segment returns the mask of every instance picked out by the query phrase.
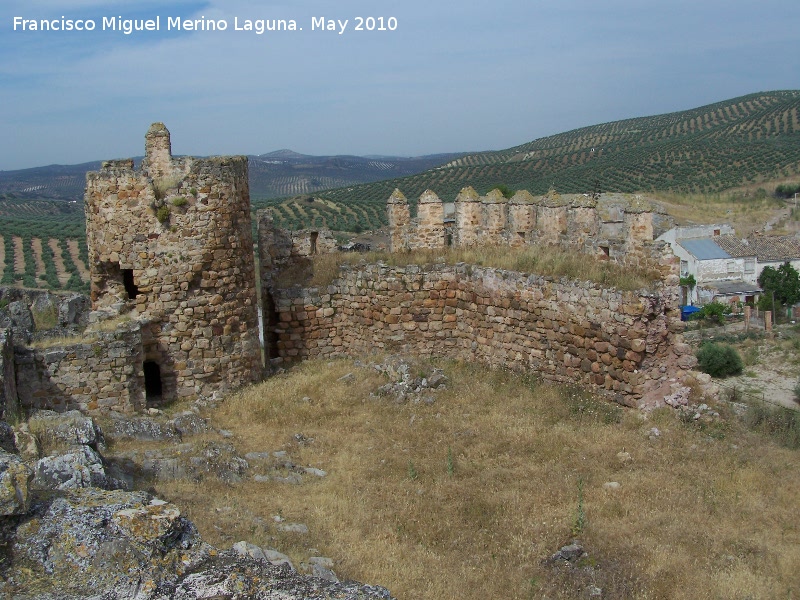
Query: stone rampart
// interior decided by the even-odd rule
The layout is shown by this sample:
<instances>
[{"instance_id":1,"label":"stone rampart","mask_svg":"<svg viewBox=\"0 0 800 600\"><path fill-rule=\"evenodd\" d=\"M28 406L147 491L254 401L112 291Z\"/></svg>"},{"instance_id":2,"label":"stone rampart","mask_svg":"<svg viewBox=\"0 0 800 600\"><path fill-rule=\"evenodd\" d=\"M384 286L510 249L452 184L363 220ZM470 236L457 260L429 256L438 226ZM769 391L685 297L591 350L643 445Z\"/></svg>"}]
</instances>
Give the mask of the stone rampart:
<instances>
[{"instance_id":1,"label":"stone rampart","mask_svg":"<svg viewBox=\"0 0 800 600\"><path fill-rule=\"evenodd\" d=\"M291 361L319 357L352 356L382 351L480 361L487 365L535 372L547 381L582 384L617 395L618 400L631 404L666 377L662 365L672 359L673 332L679 328L677 287L660 286L656 292L626 292L607 289L589 282L573 282L487 268L442 265L397 267L369 265L343 269L340 278L324 289L297 287L275 291L277 348L283 360Z\"/></svg>"},{"instance_id":2,"label":"stone rampart","mask_svg":"<svg viewBox=\"0 0 800 600\"><path fill-rule=\"evenodd\" d=\"M22 407L26 409L49 409L61 412L76 409L86 413L106 413L113 411L128 413L139 412L145 409L145 390L143 370L143 349L140 323L133 321L119 326L115 331L87 334L83 340L56 346L30 348L18 346L14 349L14 363L16 372L17 396Z\"/></svg>"},{"instance_id":3,"label":"stone rampart","mask_svg":"<svg viewBox=\"0 0 800 600\"><path fill-rule=\"evenodd\" d=\"M419 198L417 216L412 218L408 200L398 189L386 200L391 252L425 249L444 249L448 246L461 247L487 245L516 247L526 245L558 246L571 251L579 251L602 260L611 260L627 266L639 266L660 271L665 281L671 276L677 281L678 270L676 261L664 261L663 244L654 239L672 226L672 220L659 205L637 195L623 194L582 194L562 195L552 192L537 198L523 189L508 200L496 189L481 197L472 187L465 187L455 198L452 226L445 217L442 200L431 190L426 190Z\"/></svg>"}]
</instances>

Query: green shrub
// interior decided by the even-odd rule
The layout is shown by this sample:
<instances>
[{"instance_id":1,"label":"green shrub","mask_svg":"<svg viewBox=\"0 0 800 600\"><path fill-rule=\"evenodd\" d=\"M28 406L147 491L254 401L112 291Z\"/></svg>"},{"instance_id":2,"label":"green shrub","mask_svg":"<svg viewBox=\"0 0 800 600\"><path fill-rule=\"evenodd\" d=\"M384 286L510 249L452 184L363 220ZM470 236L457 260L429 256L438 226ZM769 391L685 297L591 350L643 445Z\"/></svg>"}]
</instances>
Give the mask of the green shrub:
<instances>
[{"instance_id":1,"label":"green shrub","mask_svg":"<svg viewBox=\"0 0 800 600\"><path fill-rule=\"evenodd\" d=\"M159 207L156 211L156 217L160 223L164 223L168 221L171 213L169 205L164 205Z\"/></svg>"},{"instance_id":2,"label":"green shrub","mask_svg":"<svg viewBox=\"0 0 800 600\"><path fill-rule=\"evenodd\" d=\"M184 197L177 197L172 200L172 205L176 207L180 207L185 206L188 202L186 198Z\"/></svg>"},{"instance_id":3,"label":"green shrub","mask_svg":"<svg viewBox=\"0 0 800 600\"><path fill-rule=\"evenodd\" d=\"M717 343L703 343L697 352L698 366L700 370L714 377L724 377L741 374L743 367L743 362L737 350L730 345Z\"/></svg>"},{"instance_id":4,"label":"green shrub","mask_svg":"<svg viewBox=\"0 0 800 600\"><path fill-rule=\"evenodd\" d=\"M729 305L714 301L705 305L695 314L694 318L699 319L713 323L720 324L724 323L724 319L725 315L730 313L731 309Z\"/></svg>"}]
</instances>

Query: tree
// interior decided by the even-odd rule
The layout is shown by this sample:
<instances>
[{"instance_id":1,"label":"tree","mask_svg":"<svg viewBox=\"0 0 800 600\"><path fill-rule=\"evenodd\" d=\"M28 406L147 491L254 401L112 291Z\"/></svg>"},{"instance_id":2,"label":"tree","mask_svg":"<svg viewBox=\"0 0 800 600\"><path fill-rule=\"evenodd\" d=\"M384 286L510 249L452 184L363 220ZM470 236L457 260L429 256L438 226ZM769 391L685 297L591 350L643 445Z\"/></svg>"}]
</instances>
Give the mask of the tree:
<instances>
[{"instance_id":1,"label":"tree","mask_svg":"<svg viewBox=\"0 0 800 600\"><path fill-rule=\"evenodd\" d=\"M769 266L765 267L757 280L764 293L759 301L759 308L766 310L775 309L772 305L773 293L775 302L785 306L790 306L800 301L800 273L787 261L776 269Z\"/></svg>"}]
</instances>

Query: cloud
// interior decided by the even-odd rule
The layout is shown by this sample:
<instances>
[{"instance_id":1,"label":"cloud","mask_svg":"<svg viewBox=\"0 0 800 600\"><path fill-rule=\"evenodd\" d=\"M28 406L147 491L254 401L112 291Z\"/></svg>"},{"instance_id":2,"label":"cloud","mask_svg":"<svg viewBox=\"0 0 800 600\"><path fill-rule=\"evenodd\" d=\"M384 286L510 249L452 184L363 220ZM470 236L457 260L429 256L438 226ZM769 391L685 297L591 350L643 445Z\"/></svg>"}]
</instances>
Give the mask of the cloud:
<instances>
[{"instance_id":1,"label":"cloud","mask_svg":"<svg viewBox=\"0 0 800 600\"><path fill-rule=\"evenodd\" d=\"M16 142L0 150L0 168L31 166L45 162L73 162L140 152L141 138L149 122L163 119L175 134L176 153L259 153L286 146L309 153L411 154L506 147L576 127L623 118L679 110L759 90L800 87L800 55L786 51L792 32L774 22L775 13L786 23L800 19L800 3L768 0L758 7L715 0L699 3L682 0L657 4L620 0L604 2L522 3L514 0L456 5L409 0L377 3L358 0L254 3L250 0L107 2L79 0L33 2L5 1L0 7L0 106L0 137ZM176 16L228 20L228 31L166 32L125 35L115 31L92 35L18 35L7 31L10 15L33 11L44 14L116 15L139 18ZM302 32L234 32L235 19L295 18ZM358 16L394 16L400 25L395 32L354 32L354 19ZM346 34L310 30L311 16L350 22Z\"/></svg>"}]
</instances>

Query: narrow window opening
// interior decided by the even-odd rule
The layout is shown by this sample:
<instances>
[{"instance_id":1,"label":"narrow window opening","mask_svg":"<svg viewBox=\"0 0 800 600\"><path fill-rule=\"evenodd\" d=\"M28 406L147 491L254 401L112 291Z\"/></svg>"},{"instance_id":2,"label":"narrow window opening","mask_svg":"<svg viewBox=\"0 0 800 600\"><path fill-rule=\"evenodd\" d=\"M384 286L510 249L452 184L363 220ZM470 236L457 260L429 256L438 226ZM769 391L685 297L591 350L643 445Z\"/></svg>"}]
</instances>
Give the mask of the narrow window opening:
<instances>
[{"instance_id":1,"label":"narrow window opening","mask_svg":"<svg viewBox=\"0 0 800 600\"><path fill-rule=\"evenodd\" d=\"M520 239L524 241L525 241L525 232L523 231L518 231L517 234Z\"/></svg>"},{"instance_id":2,"label":"narrow window opening","mask_svg":"<svg viewBox=\"0 0 800 600\"><path fill-rule=\"evenodd\" d=\"M152 402L161 400L162 394L162 383L160 366L155 361L146 361L143 365L144 376L145 380L145 394L147 402Z\"/></svg>"},{"instance_id":3,"label":"narrow window opening","mask_svg":"<svg viewBox=\"0 0 800 600\"><path fill-rule=\"evenodd\" d=\"M313 255L317 254L317 248L318 232L315 231L310 233L310 254Z\"/></svg>"},{"instance_id":4,"label":"narrow window opening","mask_svg":"<svg viewBox=\"0 0 800 600\"><path fill-rule=\"evenodd\" d=\"M123 280L123 284L128 296L128 299L133 300L139 295L139 291L137 286L135 283L132 269L122 269L121 271Z\"/></svg>"},{"instance_id":5,"label":"narrow window opening","mask_svg":"<svg viewBox=\"0 0 800 600\"><path fill-rule=\"evenodd\" d=\"M608 246L601 246L603 245L599 246L600 254L600 259L602 260L606 260L610 258L610 247Z\"/></svg>"}]
</instances>

